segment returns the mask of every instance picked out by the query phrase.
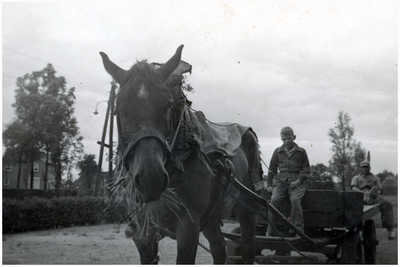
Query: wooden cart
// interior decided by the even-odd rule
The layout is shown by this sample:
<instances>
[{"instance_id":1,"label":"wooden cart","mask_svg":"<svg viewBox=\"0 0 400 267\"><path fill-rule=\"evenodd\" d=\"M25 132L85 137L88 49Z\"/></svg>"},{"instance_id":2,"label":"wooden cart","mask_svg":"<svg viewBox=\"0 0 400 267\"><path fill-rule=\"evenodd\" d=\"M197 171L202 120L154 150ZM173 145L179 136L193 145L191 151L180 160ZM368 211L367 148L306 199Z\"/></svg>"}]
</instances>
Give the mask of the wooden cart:
<instances>
[{"instance_id":1,"label":"wooden cart","mask_svg":"<svg viewBox=\"0 0 400 267\"><path fill-rule=\"evenodd\" d=\"M380 212L379 204L367 206L363 205L363 194L356 192L343 192L323 190L307 190L302 200L305 229L304 233L296 237L285 237L285 230L288 234L288 222L286 219L290 213L290 203L288 198L284 204L280 212L281 220L278 224L279 229L283 234L279 237L268 236L263 232L257 231L256 240L257 256L256 263L317 263L319 259L308 253L319 253L327 256L327 263L344 263L348 264L363 263L375 263L376 249L377 242L374 222L371 218ZM240 228L236 228L230 233L223 232L226 239L227 249L227 264L241 263L240 248ZM267 208L273 212L274 207L270 206L269 201L271 194L265 191L264 197L257 200L260 204L259 224L263 230L267 230L267 223L265 219L267 214ZM261 254L262 250L270 250L273 255L265 256ZM294 225L289 225L293 229Z\"/></svg>"}]
</instances>

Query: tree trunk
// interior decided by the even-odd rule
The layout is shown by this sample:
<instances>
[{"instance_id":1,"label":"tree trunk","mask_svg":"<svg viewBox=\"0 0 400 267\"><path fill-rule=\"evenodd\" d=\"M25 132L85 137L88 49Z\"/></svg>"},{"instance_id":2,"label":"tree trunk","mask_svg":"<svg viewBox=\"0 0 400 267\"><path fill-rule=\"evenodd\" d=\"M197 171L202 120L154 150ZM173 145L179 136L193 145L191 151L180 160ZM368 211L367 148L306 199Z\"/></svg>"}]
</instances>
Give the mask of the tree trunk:
<instances>
[{"instance_id":1,"label":"tree trunk","mask_svg":"<svg viewBox=\"0 0 400 267\"><path fill-rule=\"evenodd\" d=\"M31 158L31 178L30 185L30 189L33 189L34 172L34 167L33 169L34 162Z\"/></svg>"},{"instance_id":2,"label":"tree trunk","mask_svg":"<svg viewBox=\"0 0 400 267\"><path fill-rule=\"evenodd\" d=\"M19 189L20 185L21 167L22 169L22 151L19 156L18 163L18 167L17 182L17 189Z\"/></svg>"},{"instance_id":3,"label":"tree trunk","mask_svg":"<svg viewBox=\"0 0 400 267\"><path fill-rule=\"evenodd\" d=\"M50 153L46 152L46 157L45 168L44 179L43 177L44 185L44 190L47 190L48 174L48 168L49 154Z\"/></svg>"},{"instance_id":4,"label":"tree trunk","mask_svg":"<svg viewBox=\"0 0 400 267\"><path fill-rule=\"evenodd\" d=\"M61 161L62 160L58 159L55 167L56 167L55 181L56 197L58 198L59 196L61 184Z\"/></svg>"},{"instance_id":5,"label":"tree trunk","mask_svg":"<svg viewBox=\"0 0 400 267\"><path fill-rule=\"evenodd\" d=\"M343 191L347 191L345 189L345 183L346 179L345 181L345 176L346 175L342 174L342 187Z\"/></svg>"}]
</instances>

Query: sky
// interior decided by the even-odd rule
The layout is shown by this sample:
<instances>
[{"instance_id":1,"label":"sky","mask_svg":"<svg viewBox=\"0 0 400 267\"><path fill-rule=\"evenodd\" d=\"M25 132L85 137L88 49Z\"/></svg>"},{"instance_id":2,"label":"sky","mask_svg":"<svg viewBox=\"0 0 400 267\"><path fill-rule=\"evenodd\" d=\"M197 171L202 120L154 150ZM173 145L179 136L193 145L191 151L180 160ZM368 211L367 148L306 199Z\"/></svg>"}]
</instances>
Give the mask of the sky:
<instances>
[{"instance_id":1,"label":"sky","mask_svg":"<svg viewBox=\"0 0 400 267\"><path fill-rule=\"evenodd\" d=\"M371 2L287 2L283 1L245 2L129 2L46 2L2 3L2 130L16 117L14 111L16 79L28 73L42 70L51 62L58 75L66 78L68 88L75 87L76 102L75 111L86 154L94 154L98 160L103 126L112 79L104 69L99 52L104 51L114 63L127 70L138 60L146 59L150 62L164 63L172 56L179 45L184 44L182 59L192 65L192 72L187 78L195 92L186 94L193 108L203 112L211 122L236 122L253 128L259 140L265 174L274 149L282 144L279 133L282 127L289 126L294 129L297 144L306 149L311 165L321 163L327 166L332 154L332 144L327 133L338 121L339 110L348 113L355 131L353 137L371 156L371 171L376 174L385 170L398 174L398 3L389 1ZM108 162L104 161L102 170L107 170ZM99 115L93 115L97 105Z\"/></svg>"}]
</instances>

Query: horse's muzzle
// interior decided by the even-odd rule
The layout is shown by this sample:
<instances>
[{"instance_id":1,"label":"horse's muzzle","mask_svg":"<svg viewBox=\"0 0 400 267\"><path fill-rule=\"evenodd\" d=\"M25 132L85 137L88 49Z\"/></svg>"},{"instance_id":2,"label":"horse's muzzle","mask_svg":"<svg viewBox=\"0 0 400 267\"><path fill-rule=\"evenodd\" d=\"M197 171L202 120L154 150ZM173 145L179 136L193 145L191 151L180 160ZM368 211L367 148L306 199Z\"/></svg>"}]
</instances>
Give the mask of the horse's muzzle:
<instances>
[{"instance_id":1,"label":"horse's muzzle","mask_svg":"<svg viewBox=\"0 0 400 267\"><path fill-rule=\"evenodd\" d=\"M165 160L165 155L164 148L157 138L145 138L138 142L128 159L129 165L129 172L133 178L134 185L140 196L145 203L149 203L160 199L163 193L168 186L169 182L169 175L164 166Z\"/></svg>"},{"instance_id":2,"label":"horse's muzzle","mask_svg":"<svg viewBox=\"0 0 400 267\"><path fill-rule=\"evenodd\" d=\"M154 180L154 176L149 179L149 177L142 177L137 175L134 177L134 181L135 187L138 191L143 202L148 203L160 200L161 196L167 187L168 187L169 179L168 175L165 171L165 175L161 174L157 174L158 178Z\"/></svg>"}]
</instances>

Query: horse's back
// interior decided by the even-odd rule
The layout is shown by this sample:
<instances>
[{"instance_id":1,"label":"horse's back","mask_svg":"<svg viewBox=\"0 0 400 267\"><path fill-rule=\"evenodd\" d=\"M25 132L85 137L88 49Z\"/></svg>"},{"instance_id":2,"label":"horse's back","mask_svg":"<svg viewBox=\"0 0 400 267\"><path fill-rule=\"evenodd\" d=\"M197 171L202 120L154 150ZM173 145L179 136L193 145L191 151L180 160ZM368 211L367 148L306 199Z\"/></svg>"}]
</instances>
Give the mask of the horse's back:
<instances>
[{"instance_id":1,"label":"horse's back","mask_svg":"<svg viewBox=\"0 0 400 267\"><path fill-rule=\"evenodd\" d=\"M260 161L261 160L260 156L259 145L257 137L254 131L250 127L242 137L242 142L240 146L240 150L242 150L247 162L247 170L249 177L248 176L249 181L243 181L245 184L249 182L251 183L250 189L257 191L259 191L259 184L263 182L263 173Z\"/></svg>"}]
</instances>

